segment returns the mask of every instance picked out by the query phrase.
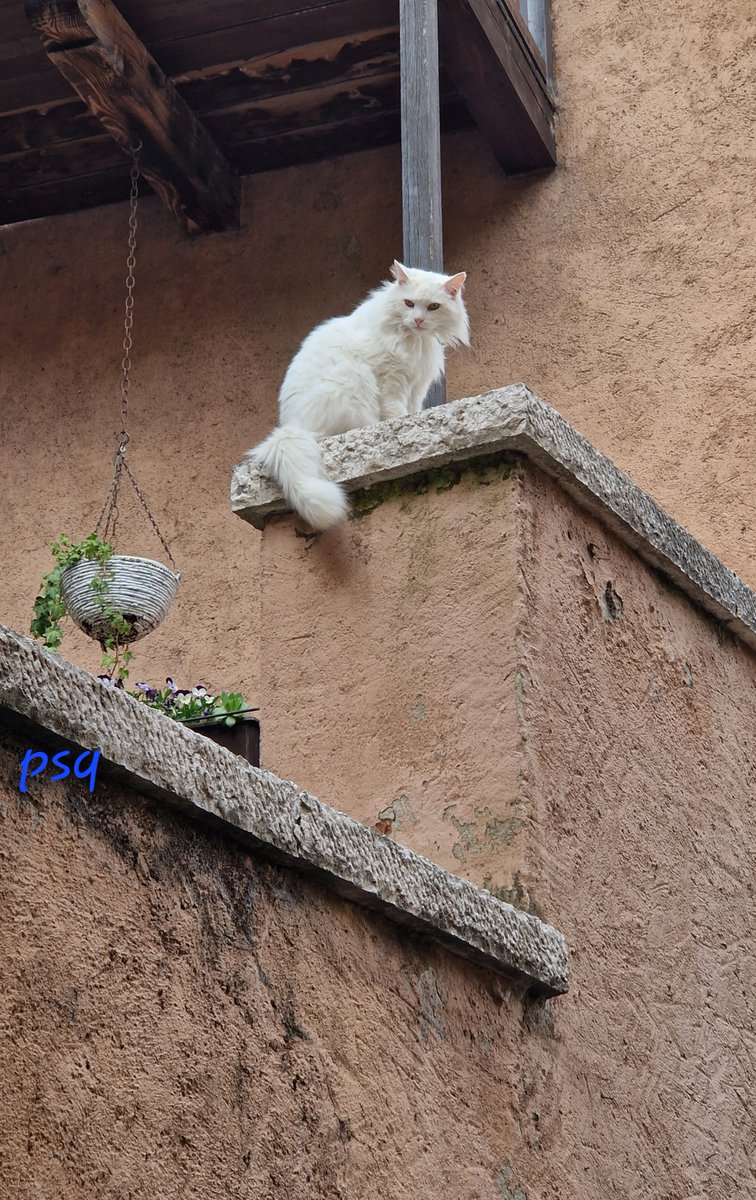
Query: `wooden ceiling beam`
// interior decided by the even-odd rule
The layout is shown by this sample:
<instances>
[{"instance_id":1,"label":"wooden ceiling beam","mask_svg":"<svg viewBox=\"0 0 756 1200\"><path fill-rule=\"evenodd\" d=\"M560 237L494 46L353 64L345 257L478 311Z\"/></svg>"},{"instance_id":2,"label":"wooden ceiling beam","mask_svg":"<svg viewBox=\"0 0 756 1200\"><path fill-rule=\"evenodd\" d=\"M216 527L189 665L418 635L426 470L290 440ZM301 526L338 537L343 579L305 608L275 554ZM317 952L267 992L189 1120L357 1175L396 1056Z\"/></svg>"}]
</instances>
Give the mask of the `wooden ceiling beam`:
<instances>
[{"instance_id":1,"label":"wooden ceiling beam","mask_svg":"<svg viewBox=\"0 0 756 1200\"><path fill-rule=\"evenodd\" d=\"M141 140L140 162L141 172L190 234L225 230L239 227L240 182L211 137L110 0L23 0L26 13L49 58L125 153Z\"/></svg>"},{"instance_id":2,"label":"wooden ceiling beam","mask_svg":"<svg viewBox=\"0 0 756 1200\"><path fill-rule=\"evenodd\" d=\"M398 76L391 91L387 91L379 107L374 102L377 97L344 96L336 112L329 102L326 112L314 107L307 123L295 113L290 127L271 133L267 117L245 129L246 139L233 145L234 159L242 175L321 161L359 151L397 144L400 139L399 84ZM58 163L58 169L45 176L35 172L32 178L22 170L23 159L16 160L18 167L11 191L0 178L0 225L85 209L124 199L124 168L95 157L86 169L76 142L60 148L62 156L67 149L74 157ZM441 96L441 128L450 132L471 128L471 119L467 107L455 92ZM233 137L233 128L224 126L223 131Z\"/></svg>"},{"instance_id":3,"label":"wooden ceiling beam","mask_svg":"<svg viewBox=\"0 0 756 1200\"><path fill-rule=\"evenodd\" d=\"M557 164L554 125L555 108L542 58L508 0L438 0L440 41L442 62L505 171L514 174L551 167Z\"/></svg>"}]
</instances>

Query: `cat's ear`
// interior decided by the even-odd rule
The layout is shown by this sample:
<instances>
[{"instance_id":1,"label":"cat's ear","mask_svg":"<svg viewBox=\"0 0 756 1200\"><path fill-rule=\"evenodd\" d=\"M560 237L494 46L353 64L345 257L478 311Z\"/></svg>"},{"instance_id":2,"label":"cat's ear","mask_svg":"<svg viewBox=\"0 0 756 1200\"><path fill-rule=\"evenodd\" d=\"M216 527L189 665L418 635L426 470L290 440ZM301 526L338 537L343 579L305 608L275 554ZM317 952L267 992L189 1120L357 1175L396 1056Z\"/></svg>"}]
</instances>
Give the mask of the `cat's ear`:
<instances>
[{"instance_id":1,"label":"cat's ear","mask_svg":"<svg viewBox=\"0 0 756 1200\"><path fill-rule=\"evenodd\" d=\"M394 279L400 284L405 284L410 281L404 266L395 259L390 270L390 272Z\"/></svg>"},{"instance_id":2,"label":"cat's ear","mask_svg":"<svg viewBox=\"0 0 756 1200\"><path fill-rule=\"evenodd\" d=\"M466 280L466 272L461 272L446 280L443 286L445 291L454 298L456 298Z\"/></svg>"}]
</instances>

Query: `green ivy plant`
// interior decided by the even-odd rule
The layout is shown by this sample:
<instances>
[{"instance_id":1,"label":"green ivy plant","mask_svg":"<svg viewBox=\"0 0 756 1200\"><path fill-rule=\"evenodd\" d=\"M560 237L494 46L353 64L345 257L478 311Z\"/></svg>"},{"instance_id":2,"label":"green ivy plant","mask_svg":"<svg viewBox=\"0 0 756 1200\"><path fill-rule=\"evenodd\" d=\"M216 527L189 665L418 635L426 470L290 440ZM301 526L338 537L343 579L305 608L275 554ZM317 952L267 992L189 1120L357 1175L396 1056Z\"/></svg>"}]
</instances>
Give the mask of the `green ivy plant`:
<instances>
[{"instance_id":1,"label":"green ivy plant","mask_svg":"<svg viewBox=\"0 0 756 1200\"><path fill-rule=\"evenodd\" d=\"M112 544L102 539L92 531L83 541L73 542L65 533L52 543L51 549L56 562L55 567L43 577L39 594L34 603L34 614L30 629L32 636L41 640L46 647L54 652L58 650L63 636L61 621L68 614L61 590L61 577L66 570L84 560L100 563L100 569L92 579L91 586L100 603L101 610L109 625L110 633L102 643L103 653L101 668L112 677L122 681L128 677L128 665L133 656L124 640L132 631L123 614L113 607L109 598L109 583L113 576L107 565L114 552Z\"/></svg>"}]
</instances>

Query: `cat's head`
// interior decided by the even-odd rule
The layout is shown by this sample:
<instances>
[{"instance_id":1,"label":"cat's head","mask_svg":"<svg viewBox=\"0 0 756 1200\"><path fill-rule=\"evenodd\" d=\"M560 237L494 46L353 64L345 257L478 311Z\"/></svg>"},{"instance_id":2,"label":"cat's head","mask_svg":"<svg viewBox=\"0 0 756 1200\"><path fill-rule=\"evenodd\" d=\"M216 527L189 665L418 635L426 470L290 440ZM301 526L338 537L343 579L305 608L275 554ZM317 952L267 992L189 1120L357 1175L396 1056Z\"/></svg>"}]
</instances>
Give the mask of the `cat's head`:
<instances>
[{"instance_id":1,"label":"cat's head","mask_svg":"<svg viewBox=\"0 0 756 1200\"><path fill-rule=\"evenodd\" d=\"M419 269L409 268L395 261L390 270L395 282L386 284L387 300L391 307L392 316L408 333L418 336L433 336L445 346L452 346L462 343L469 346L469 323L462 293L466 276L464 272L449 276Z\"/></svg>"}]
</instances>

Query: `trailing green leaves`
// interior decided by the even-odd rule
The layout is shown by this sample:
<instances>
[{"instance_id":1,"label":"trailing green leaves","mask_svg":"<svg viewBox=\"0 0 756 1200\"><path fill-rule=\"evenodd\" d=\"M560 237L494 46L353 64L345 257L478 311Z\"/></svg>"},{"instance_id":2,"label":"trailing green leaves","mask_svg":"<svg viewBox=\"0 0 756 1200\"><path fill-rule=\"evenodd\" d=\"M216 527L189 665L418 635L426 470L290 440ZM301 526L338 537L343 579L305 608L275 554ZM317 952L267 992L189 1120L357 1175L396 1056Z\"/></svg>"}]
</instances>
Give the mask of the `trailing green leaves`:
<instances>
[{"instance_id":1,"label":"trailing green leaves","mask_svg":"<svg viewBox=\"0 0 756 1200\"><path fill-rule=\"evenodd\" d=\"M125 648L131 629L123 614L114 608L110 599L109 586L112 576L108 564L114 553L112 544L101 539L94 531L81 541L75 543L64 533L50 546L57 565L43 577L40 590L34 605L34 614L29 631L52 651L57 651L62 641L61 621L68 614L61 588L61 579L67 569L85 560L94 561L100 565L100 569L94 576L90 585L109 627L109 634L102 644L103 650L102 668L112 677L122 680L128 676L128 664L133 656L131 651Z\"/></svg>"}]
</instances>

